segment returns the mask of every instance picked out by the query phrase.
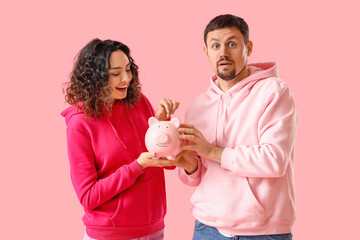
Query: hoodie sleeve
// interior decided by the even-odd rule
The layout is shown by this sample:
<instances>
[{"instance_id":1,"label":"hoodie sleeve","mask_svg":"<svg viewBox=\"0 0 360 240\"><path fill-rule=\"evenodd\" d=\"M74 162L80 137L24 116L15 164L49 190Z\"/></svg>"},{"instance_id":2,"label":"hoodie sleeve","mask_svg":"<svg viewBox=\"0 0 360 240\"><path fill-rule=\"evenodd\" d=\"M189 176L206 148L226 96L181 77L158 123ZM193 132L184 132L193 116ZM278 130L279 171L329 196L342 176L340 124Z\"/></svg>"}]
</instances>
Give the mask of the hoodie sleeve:
<instances>
[{"instance_id":1,"label":"hoodie sleeve","mask_svg":"<svg viewBox=\"0 0 360 240\"><path fill-rule=\"evenodd\" d=\"M107 177L102 179L98 179L90 137L76 129L68 128L67 133L68 153L70 164L70 173L72 182L79 200L82 205L86 210L90 211L100 206L131 186L139 175L144 172L136 161L121 167Z\"/></svg>"},{"instance_id":2,"label":"hoodie sleeve","mask_svg":"<svg viewBox=\"0 0 360 240\"><path fill-rule=\"evenodd\" d=\"M204 166L202 163L200 156L195 155L196 159L197 159L198 165L197 171L196 171L190 175L186 173L186 171L182 168L178 168L178 174L181 181L185 184L189 186L197 186L200 184L201 180L202 172L205 172Z\"/></svg>"},{"instance_id":3,"label":"hoodie sleeve","mask_svg":"<svg viewBox=\"0 0 360 240\"><path fill-rule=\"evenodd\" d=\"M264 103L264 110L258 122L258 134L259 144L250 146L242 145L235 147L235 149L225 148L221 157L221 166L231 171L235 174L242 176L253 177L282 177L285 173L290 160L292 157L297 127L297 115L293 98L288 87L284 84L270 89L268 96Z\"/></svg>"}]
</instances>

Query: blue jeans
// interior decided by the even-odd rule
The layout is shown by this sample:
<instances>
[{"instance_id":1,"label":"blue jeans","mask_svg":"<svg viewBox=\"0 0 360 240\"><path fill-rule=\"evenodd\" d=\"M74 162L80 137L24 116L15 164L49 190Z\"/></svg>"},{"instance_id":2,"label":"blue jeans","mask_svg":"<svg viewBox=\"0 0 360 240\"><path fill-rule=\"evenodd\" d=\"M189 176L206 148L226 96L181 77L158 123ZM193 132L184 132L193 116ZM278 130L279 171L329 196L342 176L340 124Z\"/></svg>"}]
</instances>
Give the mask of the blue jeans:
<instances>
[{"instance_id":1,"label":"blue jeans","mask_svg":"<svg viewBox=\"0 0 360 240\"><path fill-rule=\"evenodd\" d=\"M267 235L245 236L241 236L227 237L223 235L215 228L204 224L196 220L194 229L193 240L292 240L292 235L291 233L285 234Z\"/></svg>"}]
</instances>

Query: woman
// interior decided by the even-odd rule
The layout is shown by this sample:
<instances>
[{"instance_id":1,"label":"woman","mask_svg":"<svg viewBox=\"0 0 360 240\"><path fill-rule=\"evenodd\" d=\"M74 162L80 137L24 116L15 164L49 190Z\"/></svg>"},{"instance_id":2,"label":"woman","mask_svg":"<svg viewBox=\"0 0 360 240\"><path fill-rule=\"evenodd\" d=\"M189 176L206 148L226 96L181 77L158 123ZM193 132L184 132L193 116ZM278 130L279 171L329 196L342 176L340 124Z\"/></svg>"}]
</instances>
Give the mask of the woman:
<instances>
[{"instance_id":1,"label":"woman","mask_svg":"<svg viewBox=\"0 0 360 240\"><path fill-rule=\"evenodd\" d=\"M166 120L178 107L179 103L168 99L162 99L155 113L148 99L141 93L138 75L138 67L131 58L129 48L118 41L93 39L80 52L75 63L66 92L66 100L71 106L62 112L67 124L67 140L71 179L77 195L85 211L83 221L86 226L86 231L84 239L139 239L163 239L164 219L166 208L165 185L163 167L174 169L173 163L166 159L153 159L153 153L149 153L145 147L144 138L148 125L148 119L154 115L160 120Z\"/></svg>"}]
</instances>

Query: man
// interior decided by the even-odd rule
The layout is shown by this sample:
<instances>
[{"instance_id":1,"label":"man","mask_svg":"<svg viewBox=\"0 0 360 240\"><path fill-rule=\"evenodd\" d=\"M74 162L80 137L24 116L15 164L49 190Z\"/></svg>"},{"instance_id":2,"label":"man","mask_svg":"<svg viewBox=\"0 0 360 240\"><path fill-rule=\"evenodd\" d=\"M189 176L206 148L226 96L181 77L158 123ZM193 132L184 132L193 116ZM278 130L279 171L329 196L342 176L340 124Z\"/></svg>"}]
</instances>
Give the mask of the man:
<instances>
[{"instance_id":1,"label":"man","mask_svg":"<svg viewBox=\"0 0 360 240\"><path fill-rule=\"evenodd\" d=\"M295 217L294 170L294 144L297 125L297 115L293 98L288 87L278 76L278 64L272 63L247 64L254 45L249 39L249 31L247 23L241 18L231 15L220 15L211 20L204 31L205 53L216 74L211 77L209 89L197 97L186 113L185 122L179 129L182 139L190 141L191 144L183 146L184 151L177 156L177 163L180 178L186 185L198 186L191 199L193 206L192 213L196 219L193 239L236 239L292 239L291 231Z\"/></svg>"}]
</instances>

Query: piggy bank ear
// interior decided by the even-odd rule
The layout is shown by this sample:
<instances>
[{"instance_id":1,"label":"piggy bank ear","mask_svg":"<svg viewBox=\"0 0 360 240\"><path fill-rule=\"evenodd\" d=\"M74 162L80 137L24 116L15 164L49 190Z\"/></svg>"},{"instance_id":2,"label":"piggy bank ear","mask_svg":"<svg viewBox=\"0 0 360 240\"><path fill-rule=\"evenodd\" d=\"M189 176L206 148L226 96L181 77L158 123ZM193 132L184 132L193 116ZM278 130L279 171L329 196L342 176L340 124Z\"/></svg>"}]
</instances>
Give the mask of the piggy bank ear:
<instances>
[{"instance_id":1,"label":"piggy bank ear","mask_svg":"<svg viewBox=\"0 0 360 240\"><path fill-rule=\"evenodd\" d=\"M158 119L154 117L150 117L148 121L149 125L150 126L160 121Z\"/></svg>"},{"instance_id":2,"label":"piggy bank ear","mask_svg":"<svg viewBox=\"0 0 360 240\"><path fill-rule=\"evenodd\" d=\"M179 128L180 124L180 123L179 119L175 118L173 118L172 120L171 118L170 124L171 122L174 126L175 125L176 128Z\"/></svg>"}]
</instances>

